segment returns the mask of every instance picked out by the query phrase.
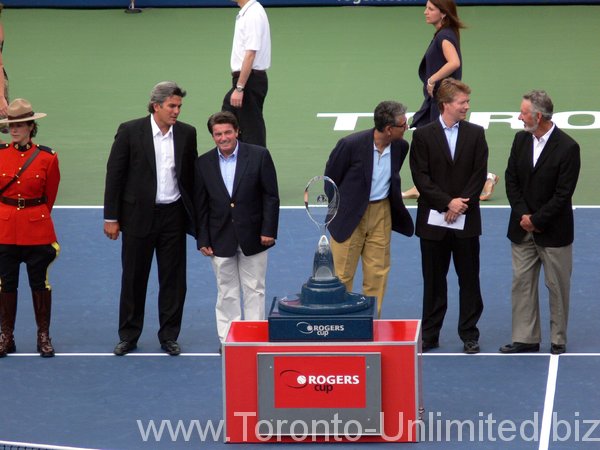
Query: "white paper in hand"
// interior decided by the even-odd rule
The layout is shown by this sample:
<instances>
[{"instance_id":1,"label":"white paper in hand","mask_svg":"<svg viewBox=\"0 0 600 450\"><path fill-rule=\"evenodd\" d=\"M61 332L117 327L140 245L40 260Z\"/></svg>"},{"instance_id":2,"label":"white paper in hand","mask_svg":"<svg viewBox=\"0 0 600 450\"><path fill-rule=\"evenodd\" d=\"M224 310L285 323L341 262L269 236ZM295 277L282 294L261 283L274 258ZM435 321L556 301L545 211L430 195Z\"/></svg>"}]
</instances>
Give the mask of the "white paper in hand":
<instances>
[{"instance_id":1,"label":"white paper in hand","mask_svg":"<svg viewBox=\"0 0 600 450\"><path fill-rule=\"evenodd\" d=\"M436 226L440 226L453 229L463 230L465 223L465 215L463 214L459 215L457 219L454 223L450 223L446 222L445 217L445 213L441 213L435 210L430 210L430 212L428 220L428 224Z\"/></svg>"}]
</instances>

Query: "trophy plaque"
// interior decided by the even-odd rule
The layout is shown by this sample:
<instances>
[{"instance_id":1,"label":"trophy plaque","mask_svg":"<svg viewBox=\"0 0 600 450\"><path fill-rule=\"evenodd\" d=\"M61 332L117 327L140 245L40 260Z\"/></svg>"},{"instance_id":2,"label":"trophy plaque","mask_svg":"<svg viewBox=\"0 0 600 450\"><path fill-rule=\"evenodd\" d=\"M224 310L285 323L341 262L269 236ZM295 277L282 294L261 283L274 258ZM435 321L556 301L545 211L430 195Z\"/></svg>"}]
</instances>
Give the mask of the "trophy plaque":
<instances>
[{"instance_id":1,"label":"trophy plaque","mask_svg":"<svg viewBox=\"0 0 600 450\"><path fill-rule=\"evenodd\" d=\"M327 227L337 213L340 198L338 189L333 180L325 176L316 176L309 181L304 192L304 202L308 217L316 224L320 235L314 255L312 274L302 287L300 293L279 298L275 297L269 315L269 340L372 340L372 323L376 301L375 297L366 296L357 293L347 292L346 287L335 274L333 255L326 233Z\"/></svg>"}]
</instances>

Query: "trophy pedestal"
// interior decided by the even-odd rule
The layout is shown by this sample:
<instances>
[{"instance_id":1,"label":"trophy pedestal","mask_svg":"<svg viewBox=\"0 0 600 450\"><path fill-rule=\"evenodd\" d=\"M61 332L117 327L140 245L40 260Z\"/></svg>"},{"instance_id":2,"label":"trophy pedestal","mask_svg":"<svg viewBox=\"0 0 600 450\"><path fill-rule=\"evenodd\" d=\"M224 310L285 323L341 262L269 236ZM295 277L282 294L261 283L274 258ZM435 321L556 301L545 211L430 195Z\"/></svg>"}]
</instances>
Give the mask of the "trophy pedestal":
<instances>
[{"instance_id":1,"label":"trophy pedestal","mask_svg":"<svg viewBox=\"0 0 600 450\"><path fill-rule=\"evenodd\" d=\"M363 303L367 306L357 311L334 313L332 309L325 305L326 313L318 304L316 308L309 308L302 312L290 312L281 308L282 301L288 305L293 302L300 304L300 297L294 297L274 298L268 316L269 341L369 341L373 339L373 320L376 315L376 298L353 293L345 293L346 299L352 299L346 304Z\"/></svg>"}]
</instances>

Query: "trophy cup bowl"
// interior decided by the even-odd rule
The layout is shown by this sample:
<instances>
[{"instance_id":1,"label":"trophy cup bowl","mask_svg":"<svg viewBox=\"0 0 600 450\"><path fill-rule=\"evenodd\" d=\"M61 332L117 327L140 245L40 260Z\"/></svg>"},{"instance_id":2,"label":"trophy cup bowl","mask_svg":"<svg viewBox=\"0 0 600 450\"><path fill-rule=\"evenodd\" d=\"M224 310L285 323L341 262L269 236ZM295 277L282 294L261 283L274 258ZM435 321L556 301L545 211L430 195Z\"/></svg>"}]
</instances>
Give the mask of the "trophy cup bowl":
<instances>
[{"instance_id":1,"label":"trophy cup bowl","mask_svg":"<svg viewBox=\"0 0 600 450\"><path fill-rule=\"evenodd\" d=\"M321 235L314 254L312 275L303 286L299 295L282 297L278 301L278 308L283 311L300 314L342 314L359 311L369 308L372 302L369 297L347 291L344 285L335 274L333 255L326 234L327 227L335 217L339 206L339 192L335 183L328 176L316 176L309 181L304 192L304 201L307 214L319 229Z\"/></svg>"}]
</instances>

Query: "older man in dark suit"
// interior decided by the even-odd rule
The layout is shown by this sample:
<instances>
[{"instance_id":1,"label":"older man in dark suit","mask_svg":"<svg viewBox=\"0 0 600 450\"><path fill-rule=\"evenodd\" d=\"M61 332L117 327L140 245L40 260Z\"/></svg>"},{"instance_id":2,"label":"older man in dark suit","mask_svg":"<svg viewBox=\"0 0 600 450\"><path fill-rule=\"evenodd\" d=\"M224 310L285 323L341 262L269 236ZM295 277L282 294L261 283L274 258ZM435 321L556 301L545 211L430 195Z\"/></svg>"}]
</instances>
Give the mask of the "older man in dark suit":
<instances>
[{"instance_id":1,"label":"older man in dark suit","mask_svg":"<svg viewBox=\"0 0 600 450\"><path fill-rule=\"evenodd\" d=\"M195 199L197 223L197 247L204 256L210 257L217 280L216 318L218 335L221 342L225 340L228 327L232 320L263 320L265 313L265 283L267 264L267 250L274 245L277 237L279 210L279 199L276 172L270 153L266 148L238 141L239 126L236 118L231 112L218 112L208 119L208 127L217 147L198 157L195 167L196 180L195 187ZM243 317L242 312L242 293L243 297Z\"/></svg>"},{"instance_id":2,"label":"older man in dark suit","mask_svg":"<svg viewBox=\"0 0 600 450\"><path fill-rule=\"evenodd\" d=\"M402 139L407 128L406 107L398 102L385 101L376 106L374 113L375 128L355 133L341 139L331 153L324 174L331 178L339 188L340 202L337 214L328 227L332 237L331 244L336 274L345 285L348 291L352 291L353 281L359 258L362 258L363 280L362 294L377 297L377 312L380 317L390 266L390 247L392 230L411 237L415 229L412 220L403 203L401 191L400 169L408 151L408 143Z\"/></svg>"},{"instance_id":3,"label":"older man in dark suit","mask_svg":"<svg viewBox=\"0 0 600 450\"><path fill-rule=\"evenodd\" d=\"M458 333L464 344L464 352L470 354L479 352L479 332L477 324L483 310L479 276L479 237L482 231L479 203L479 195L486 180L488 149L483 128L465 121L470 99L470 87L457 80L449 78L441 82L436 98L442 115L437 120L414 131L411 147L410 162L413 181L421 194L418 200L416 232L420 239L424 288L422 319L422 350L427 351L439 346L439 336L447 308L447 277L451 256L458 277L460 307Z\"/></svg>"},{"instance_id":4,"label":"older man in dark suit","mask_svg":"<svg viewBox=\"0 0 600 450\"><path fill-rule=\"evenodd\" d=\"M580 170L580 149L578 144L552 122L553 104L546 91L535 90L523 96L519 119L523 121L525 129L515 135L506 171L506 191L512 209L508 229L508 237L511 241L513 274L512 293L512 334L513 342L500 348L501 353L538 352L541 338L538 289L540 268L544 268L545 283L549 291L551 342L551 354L563 354L566 350L570 287L570 280L572 269L572 245L574 238L574 223L572 201Z\"/></svg>"},{"instance_id":5,"label":"older man in dark suit","mask_svg":"<svg viewBox=\"0 0 600 450\"><path fill-rule=\"evenodd\" d=\"M121 340L113 350L116 355L123 355L136 348L138 339L142 332L148 278L154 253L156 252L159 283L158 305L160 326L158 336L162 349L172 356L181 353L177 340L180 330L186 291L186 231L193 232L193 205L191 196L193 187L193 169L197 154L196 130L191 126L178 121L185 92L175 82L160 82L153 88L148 108L151 115L121 124L118 129L108 161L104 202L104 232L108 238L116 240L122 230L122 276L119 323L119 335Z\"/></svg>"}]
</instances>

